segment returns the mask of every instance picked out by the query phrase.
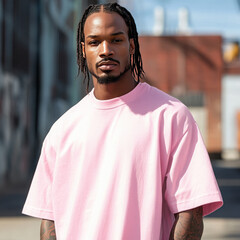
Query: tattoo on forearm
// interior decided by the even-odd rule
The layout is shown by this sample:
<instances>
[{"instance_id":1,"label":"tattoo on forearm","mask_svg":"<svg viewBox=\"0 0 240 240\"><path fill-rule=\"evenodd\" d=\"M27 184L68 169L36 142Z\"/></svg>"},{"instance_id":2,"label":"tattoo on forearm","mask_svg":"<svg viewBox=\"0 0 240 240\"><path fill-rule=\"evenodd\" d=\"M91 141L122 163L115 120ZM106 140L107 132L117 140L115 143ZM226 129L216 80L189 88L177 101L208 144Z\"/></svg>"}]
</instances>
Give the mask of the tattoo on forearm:
<instances>
[{"instance_id":1,"label":"tattoo on forearm","mask_svg":"<svg viewBox=\"0 0 240 240\"><path fill-rule=\"evenodd\" d=\"M194 209L184 212L177 214L175 223L172 229L170 237L170 240L200 240L202 235L203 229L203 223L202 214L203 216L202 206L198 208Z\"/></svg>"},{"instance_id":2,"label":"tattoo on forearm","mask_svg":"<svg viewBox=\"0 0 240 240\"><path fill-rule=\"evenodd\" d=\"M40 232L40 240L56 240L55 226L53 221L47 220L42 220Z\"/></svg>"}]
</instances>

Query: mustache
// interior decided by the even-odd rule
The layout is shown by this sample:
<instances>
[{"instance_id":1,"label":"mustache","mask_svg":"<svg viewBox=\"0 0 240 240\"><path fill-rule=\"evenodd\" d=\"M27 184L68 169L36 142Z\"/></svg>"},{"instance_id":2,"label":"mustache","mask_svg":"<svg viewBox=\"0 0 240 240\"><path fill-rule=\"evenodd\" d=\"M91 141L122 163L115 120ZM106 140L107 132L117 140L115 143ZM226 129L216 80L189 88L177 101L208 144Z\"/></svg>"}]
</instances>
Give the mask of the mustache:
<instances>
[{"instance_id":1,"label":"mustache","mask_svg":"<svg viewBox=\"0 0 240 240\"><path fill-rule=\"evenodd\" d=\"M102 62L111 61L115 62L119 64L121 63L117 60L110 57L106 57L108 58L105 58L96 63L96 67L98 67Z\"/></svg>"}]
</instances>

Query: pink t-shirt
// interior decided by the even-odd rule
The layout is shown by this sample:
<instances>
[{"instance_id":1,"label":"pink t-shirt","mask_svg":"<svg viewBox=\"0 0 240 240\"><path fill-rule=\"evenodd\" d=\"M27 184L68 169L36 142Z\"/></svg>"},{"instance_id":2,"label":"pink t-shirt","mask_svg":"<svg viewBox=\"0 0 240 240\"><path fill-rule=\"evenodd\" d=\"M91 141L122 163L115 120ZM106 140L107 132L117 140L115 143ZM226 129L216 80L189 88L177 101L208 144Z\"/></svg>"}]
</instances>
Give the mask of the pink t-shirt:
<instances>
[{"instance_id":1,"label":"pink t-shirt","mask_svg":"<svg viewBox=\"0 0 240 240\"><path fill-rule=\"evenodd\" d=\"M222 206L222 198L214 176L210 161L198 129L194 120L186 107L176 99L145 83L139 83L135 89L123 96L108 100L97 100L94 96L93 91L63 115L52 127L44 141L40 158L23 211L24 214L55 221L57 240L168 240L170 231L174 220L174 213L194 208L203 205L204 216Z\"/></svg>"}]
</instances>

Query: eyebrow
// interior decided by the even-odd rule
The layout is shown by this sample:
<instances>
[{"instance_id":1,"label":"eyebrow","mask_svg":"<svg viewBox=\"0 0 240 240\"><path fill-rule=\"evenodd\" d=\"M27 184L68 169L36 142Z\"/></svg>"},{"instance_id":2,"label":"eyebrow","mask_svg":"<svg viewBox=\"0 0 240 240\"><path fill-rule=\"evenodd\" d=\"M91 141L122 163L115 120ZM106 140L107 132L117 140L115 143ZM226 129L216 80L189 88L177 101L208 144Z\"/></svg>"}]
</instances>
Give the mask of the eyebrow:
<instances>
[{"instance_id":1,"label":"eyebrow","mask_svg":"<svg viewBox=\"0 0 240 240\"><path fill-rule=\"evenodd\" d=\"M120 32L112 33L111 36L123 35L125 33L121 31ZM96 38L100 35L89 35L85 38Z\"/></svg>"}]
</instances>

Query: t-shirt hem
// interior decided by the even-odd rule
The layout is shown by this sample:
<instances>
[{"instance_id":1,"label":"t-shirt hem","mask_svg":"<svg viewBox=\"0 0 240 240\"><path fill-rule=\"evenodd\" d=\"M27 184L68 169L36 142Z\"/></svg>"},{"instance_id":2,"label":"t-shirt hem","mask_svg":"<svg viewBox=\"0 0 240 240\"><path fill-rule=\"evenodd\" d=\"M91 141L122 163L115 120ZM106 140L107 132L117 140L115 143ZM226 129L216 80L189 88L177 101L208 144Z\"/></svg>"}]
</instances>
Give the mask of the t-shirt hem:
<instances>
[{"instance_id":1,"label":"t-shirt hem","mask_svg":"<svg viewBox=\"0 0 240 240\"><path fill-rule=\"evenodd\" d=\"M174 204L172 204L172 210L175 214L176 213L192 209L198 207L203 206L203 216L209 215L211 213L215 211L220 208L223 204L223 201L221 195L217 192L210 195L206 195L188 200L179 202L177 202Z\"/></svg>"},{"instance_id":2,"label":"t-shirt hem","mask_svg":"<svg viewBox=\"0 0 240 240\"><path fill-rule=\"evenodd\" d=\"M29 207L24 207L22 211L22 214L27 215L29 216L43 219L51 220L55 221L54 220L53 212L49 210L41 209L40 209L33 207L27 206Z\"/></svg>"}]
</instances>

